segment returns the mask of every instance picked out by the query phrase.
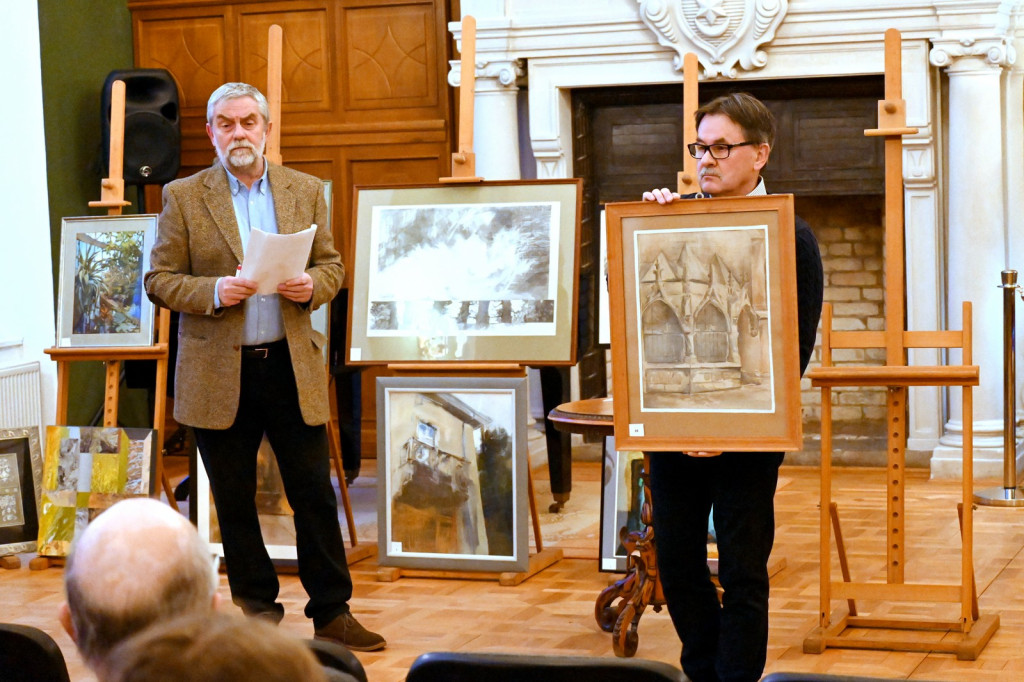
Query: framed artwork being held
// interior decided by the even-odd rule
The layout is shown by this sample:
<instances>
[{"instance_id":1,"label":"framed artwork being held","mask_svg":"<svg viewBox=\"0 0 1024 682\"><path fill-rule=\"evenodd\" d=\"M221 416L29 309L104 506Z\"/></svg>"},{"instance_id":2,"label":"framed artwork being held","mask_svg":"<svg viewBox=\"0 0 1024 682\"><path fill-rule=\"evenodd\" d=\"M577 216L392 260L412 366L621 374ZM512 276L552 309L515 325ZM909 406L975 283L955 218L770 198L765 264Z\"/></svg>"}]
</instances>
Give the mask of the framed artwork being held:
<instances>
[{"instance_id":1,"label":"framed artwork being held","mask_svg":"<svg viewBox=\"0 0 1024 682\"><path fill-rule=\"evenodd\" d=\"M740 451L797 451L802 445L800 400L793 201L791 194L752 197L690 200L663 205L653 202L614 203L606 205L611 319L615 441L621 450Z\"/></svg>"}]
</instances>

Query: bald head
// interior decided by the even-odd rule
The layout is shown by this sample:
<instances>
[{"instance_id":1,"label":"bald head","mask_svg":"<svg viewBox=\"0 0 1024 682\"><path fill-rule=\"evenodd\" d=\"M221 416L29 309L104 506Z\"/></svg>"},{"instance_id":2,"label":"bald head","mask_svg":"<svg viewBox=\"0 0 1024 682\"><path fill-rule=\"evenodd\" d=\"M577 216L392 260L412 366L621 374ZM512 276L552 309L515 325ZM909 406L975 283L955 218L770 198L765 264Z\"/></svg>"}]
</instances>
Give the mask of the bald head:
<instances>
[{"instance_id":1,"label":"bald head","mask_svg":"<svg viewBox=\"0 0 1024 682\"><path fill-rule=\"evenodd\" d=\"M165 504L145 498L120 501L98 516L75 541L64 572L68 612L61 615L87 663L95 669L113 645L159 620L188 613L212 611L218 582L210 549L186 518Z\"/></svg>"}]
</instances>

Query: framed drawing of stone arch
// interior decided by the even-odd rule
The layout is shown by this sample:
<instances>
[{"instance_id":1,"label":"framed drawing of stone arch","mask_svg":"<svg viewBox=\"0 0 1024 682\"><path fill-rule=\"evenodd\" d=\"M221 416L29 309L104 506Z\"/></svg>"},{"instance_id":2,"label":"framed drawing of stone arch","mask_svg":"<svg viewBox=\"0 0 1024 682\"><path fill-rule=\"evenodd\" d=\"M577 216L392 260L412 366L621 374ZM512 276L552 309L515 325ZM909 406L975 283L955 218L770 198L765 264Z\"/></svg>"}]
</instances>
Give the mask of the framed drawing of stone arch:
<instances>
[{"instance_id":1,"label":"framed drawing of stone arch","mask_svg":"<svg viewBox=\"0 0 1024 682\"><path fill-rule=\"evenodd\" d=\"M793 199L791 194L751 197L689 200L663 205L652 202L617 203L606 205L615 439L621 449L703 451L761 451L798 450L802 445L801 429Z\"/></svg>"}]
</instances>

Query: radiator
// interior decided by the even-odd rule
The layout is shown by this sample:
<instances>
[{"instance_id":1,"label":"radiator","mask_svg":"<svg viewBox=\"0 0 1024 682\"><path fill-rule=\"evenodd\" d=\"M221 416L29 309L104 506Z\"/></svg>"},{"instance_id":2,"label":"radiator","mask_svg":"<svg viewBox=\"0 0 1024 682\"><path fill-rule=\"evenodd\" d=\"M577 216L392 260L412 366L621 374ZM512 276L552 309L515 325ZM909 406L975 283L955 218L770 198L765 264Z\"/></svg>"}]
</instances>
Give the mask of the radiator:
<instances>
[{"instance_id":1,"label":"radiator","mask_svg":"<svg viewBox=\"0 0 1024 682\"><path fill-rule=\"evenodd\" d=\"M25 364L0 368L0 428L7 428L41 426L41 375L39 361Z\"/></svg>"}]
</instances>

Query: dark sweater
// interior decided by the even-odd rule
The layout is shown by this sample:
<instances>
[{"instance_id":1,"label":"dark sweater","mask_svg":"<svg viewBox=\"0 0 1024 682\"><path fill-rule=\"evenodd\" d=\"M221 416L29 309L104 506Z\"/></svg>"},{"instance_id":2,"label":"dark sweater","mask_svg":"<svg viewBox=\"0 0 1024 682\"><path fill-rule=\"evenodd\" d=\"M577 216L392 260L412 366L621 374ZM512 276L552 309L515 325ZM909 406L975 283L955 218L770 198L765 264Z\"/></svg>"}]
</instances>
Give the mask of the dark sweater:
<instances>
[{"instance_id":1,"label":"dark sweater","mask_svg":"<svg viewBox=\"0 0 1024 682\"><path fill-rule=\"evenodd\" d=\"M820 319L823 297L823 268L818 243L809 225L801 217L795 216L796 274L801 375L805 371L814 348L817 327Z\"/></svg>"}]
</instances>

